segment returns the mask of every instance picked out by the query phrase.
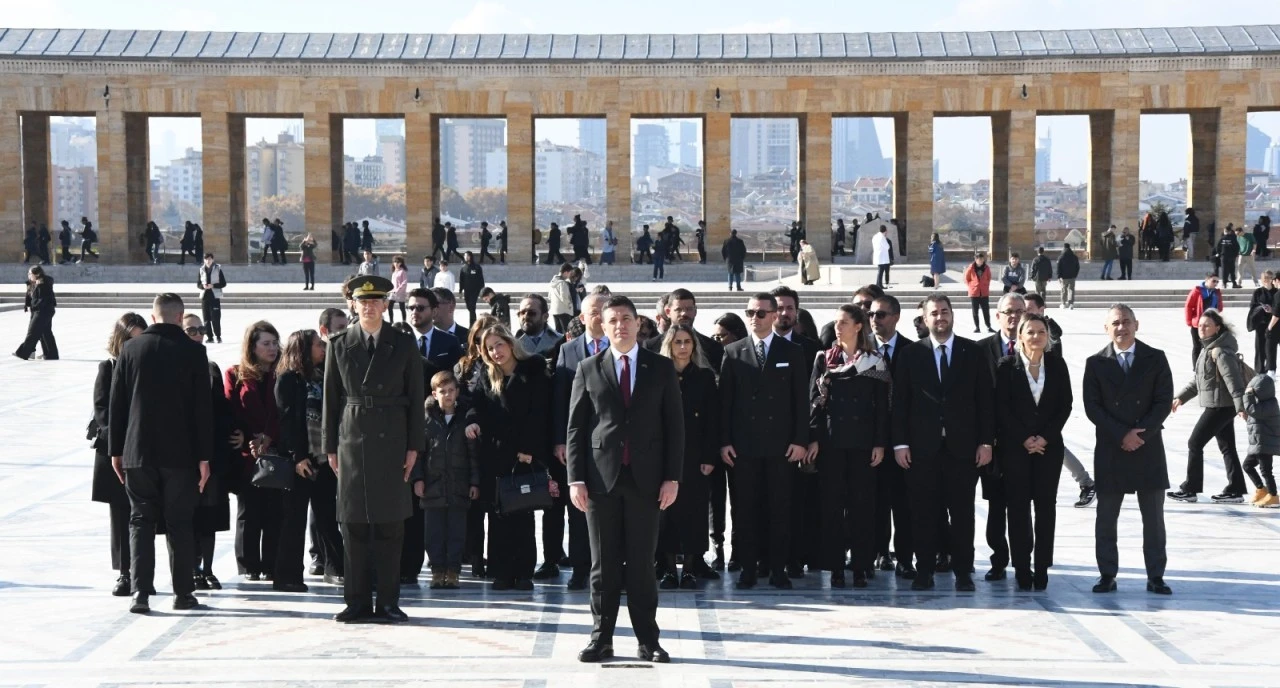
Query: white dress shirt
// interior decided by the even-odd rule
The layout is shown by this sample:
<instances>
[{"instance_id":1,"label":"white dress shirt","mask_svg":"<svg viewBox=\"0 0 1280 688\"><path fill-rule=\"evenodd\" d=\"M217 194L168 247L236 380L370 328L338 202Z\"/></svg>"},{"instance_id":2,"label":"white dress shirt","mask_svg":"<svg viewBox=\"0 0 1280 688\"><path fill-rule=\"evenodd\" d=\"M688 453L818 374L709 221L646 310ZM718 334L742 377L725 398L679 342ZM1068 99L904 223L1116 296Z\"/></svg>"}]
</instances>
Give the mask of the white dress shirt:
<instances>
[{"instance_id":1,"label":"white dress shirt","mask_svg":"<svg viewBox=\"0 0 1280 688\"><path fill-rule=\"evenodd\" d=\"M1125 367L1123 354L1128 354L1128 366L1131 368L1134 362L1136 351L1136 339L1133 345L1132 343L1128 349L1121 350L1113 343L1113 350L1115 354L1117 362L1123 370Z\"/></svg>"},{"instance_id":2,"label":"white dress shirt","mask_svg":"<svg viewBox=\"0 0 1280 688\"><path fill-rule=\"evenodd\" d=\"M953 332L945 342L939 343L932 335L928 340L933 350L935 364L939 377L941 381L941 347L945 345L949 369L954 361L954 348L955 336Z\"/></svg>"},{"instance_id":3,"label":"white dress shirt","mask_svg":"<svg viewBox=\"0 0 1280 688\"><path fill-rule=\"evenodd\" d=\"M633 395L635 391L637 367L637 361L638 345L633 345L630 351L624 354L614 347L610 347L612 353L615 359L615 376L621 386L622 378L622 359L626 358L630 359L628 364L630 368L630 388Z\"/></svg>"},{"instance_id":4,"label":"white dress shirt","mask_svg":"<svg viewBox=\"0 0 1280 688\"><path fill-rule=\"evenodd\" d=\"M1034 401L1038 406L1044 389L1045 373L1044 357L1042 357L1039 368L1040 374L1038 379L1034 377L1031 371L1031 362L1024 354L1018 352L1026 371L1026 376Z\"/></svg>"},{"instance_id":5,"label":"white dress shirt","mask_svg":"<svg viewBox=\"0 0 1280 688\"><path fill-rule=\"evenodd\" d=\"M430 354L432 335L435 329L434 326L424 333L414 331L418 336L418 344L420 352L423 356L429 356Z\"/></svg>"},{"instance_id":6,"label":"white dress shirt","mask_svg":"<svg viewBox=\"0 0 1280 688\"><path fill-rule=\"evenodd\" d=\"M877 336L877 348L880 354L885 358L887 362L891 361L894 353L898 348L900 336L896 331L892 337L886 341L881 341ZM886 344L889 348L886 352L885 348Z\"/></svg>"},{"instance_id":7,"label":"white dress shirt","mask_svg":"<svg viewBox=\"0 0 1280 688\"><path fill-rule=\"evenodd\" d=\"M771 331L768 336L763 339L758 339L753 332L749 334L752 344L752 351L754 352L758 343L763 342L764 346L765 358L767 359L775 333Z\"/></svg>"}]
</instances>

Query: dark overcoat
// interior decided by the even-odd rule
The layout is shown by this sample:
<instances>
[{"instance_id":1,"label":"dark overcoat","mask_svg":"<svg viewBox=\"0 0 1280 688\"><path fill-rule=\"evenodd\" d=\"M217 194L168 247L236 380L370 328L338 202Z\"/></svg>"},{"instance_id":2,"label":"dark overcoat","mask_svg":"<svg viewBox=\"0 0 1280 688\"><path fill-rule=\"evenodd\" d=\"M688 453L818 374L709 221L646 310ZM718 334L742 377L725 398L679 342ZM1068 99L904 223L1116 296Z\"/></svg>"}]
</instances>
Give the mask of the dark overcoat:
<instances>
[{"instance_id":1,"label":"dark overcoat","mask_svg":"<svg viewBox=\"0 0 1280 688\"><path fill-rule=\"evenodd\" d=\"M1127 375L1123 370L1111 344L1087 359L1082 390L1086 415L1095 426L1095 480L1098 491L1133 493L1140 490L1167 489L1169 485L1162 433L1163 423L1170 413L1174 392L1171 372L1165 353L1138 341L1135 345L1134 359ZM1145 443L1134 452L1126 452L1121 447L1122 438L1133 428L1143 428L1142 438Z\"/></svg>"}]
</instances>

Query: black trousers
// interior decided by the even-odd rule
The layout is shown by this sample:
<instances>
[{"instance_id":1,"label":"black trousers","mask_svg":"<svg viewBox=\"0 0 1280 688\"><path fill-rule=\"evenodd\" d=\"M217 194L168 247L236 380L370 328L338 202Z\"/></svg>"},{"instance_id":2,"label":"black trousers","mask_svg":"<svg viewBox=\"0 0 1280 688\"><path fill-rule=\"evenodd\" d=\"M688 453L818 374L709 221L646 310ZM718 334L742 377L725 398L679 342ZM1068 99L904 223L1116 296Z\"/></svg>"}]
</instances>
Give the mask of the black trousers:
<instances>
[{"instance_id":1,"label":"black trousers","mask_svg":"<svg viewBox=\"0 0 1280 688\"><path fill-rule=\"evenodd\" d=\"M1181 486L1182 490L1198 494L1203 492L1204 448L1211 439L1215 439L1222 454L1228 482L1225 493L1244 495L1245 491L1244 476L1236 450L1234 427L1235 411L1233 407L1205 408L1193 429L1188 442L1188 454L1186 479Z\"/></svg>"},{"instance_id":2,"label":"black trousers","mask_svg":"<svg viewBox=\"0 0 1280 688\"><path fill-rule=\"evenodd\" d=\"M555 314L553 315L556 331L562 334L567 330L568 323L573 319L573 314ZM474 314L473 316L473 323L474 321Z\"/></svg>"},{"instance_id":3,"label":"black trousers","mask_svg":"<svg viewBox=\"0 0 1280 688\"><path fill-rule=\"evenodd\" d=\"M911 533L911 515L905 473L887 450L887 456L876 470L877 492L875 505L876 511L875 525L876 555L881 556L889 556L891 540L894 555L899 563L911 564L913 552Z\"/></svg>"},{"instance_id":4,"label":"black trousers","mask_svg":"<svg viewBox=\"0 0 1280 688\"><path fill-rule=\"evenodd\" d=\"M612 644L620 603L621 593L625 585L629 615L638 643L652 646L658 642L659 630L656 620L658 592L652 564L658 541L660 515L656 495L640 490L629 468L624 467L612 491L593 490L589 493L586 517L588 527L592 560L590 583L590 605L593 618L592 641Z\"/></svg>"},{"instance_id":5,"label":"black trousers","mask_svg":"<svg viewBox=\"0 0 1280 688\"><path fill-rule=\"evenodd\" d=\"M711 542L718 546L723 546L725 541L726 521L726 501L728 494L728 468L721 463L717 461L711 474L707 476L709 501L708 520L708 529Z\"/></svg>"},{"instance_id":6,"label":"black trousers","mask_svg":"<svg viewBox=\"0 0 1280 688\"><path fill-rule=\"evenodd\" d=\"M1133 273L1133 259L1120 258L1119 261L1121 275L1119 279L1132 279Z\"/></svg>"},{"instance_id":7,"label":"black trousers","mask_svg":"<svg viewBox=\"0 0 1280 688\"><path fill-rule=\"evenodd\" d=\"M763 539L767 544L770 575L784 576L791 542L791 522L787 515L791 513L792 485L796 467L781 457L748 457L741 454L735 463L736 495L740 508L735 509L735 517L742 516L741 533L735 524L735 533L738 537L738 544L735 548L735 558L746 570L760 560ZM774 517L766 519L765 509Z\"/></svg>"},{"instance_id":8,"label":"black trousers","mask_svg":"<svg viewBox=\"0 0 1280 688\"><path fill-rule=\"evenodd\" d=\"M473 325L476 321L477 317L477 312L478 292L474 293L470 293L464 292L464 300L470 316L470 320L469 324Z\"/></svg>"},{"instance_id":9,"label":"black trousers","mask_svg":"<svg viewBox=\"0 0 1280 688\"><path fill-rule=\"evenodd\" d=\"M1257 372L1265 372L1267 369L1267 364L1269 359L1268 352L1268 343L1267 330L1263 327L1254 331L1255 349L1253 369ZM1246 386L1250 380L1245 380ZM1273 352L1270 358L1274 358Z\"/></svg>"},{"instance_id":10,"label":"black trousers","mask_svg":"<svg viewBox=\"0 0 1280 688\"><path fill-rule=\"evenodd\" d=\"M1256 372L1263 372L1263 370L1273 372L1277 370L1277 345L1280 344L1280 325L1276 328L1266 331L1266 359L1265 368L1255 368Z\"/></svg>"},{"instance_id":11,"label":"black trousers","mask_svg":"<svg viewBox=\"0 0 1280 688\"><path fill-rule=\"evenodd\" d=\"M1202 345L1197 328L1195 327L1189 328L1192 341L1192 359L1193 371L1194 371L1200 353L1202 349Z\"/></svg>"},{"instance_id":12,"label":"black trousers","mask_svg":"<svg viewBox=\"0 0 1280 688\"><path fill-rule=\"evenodd\" d=\"M992 569L1003 569L1008 566L1010 559L1009 543L1006 537L1008 504L1004 481L999 477L991 477L984 475L981 479L983 496L988 503L985 539L992 552L990 559Z\"/></svg>"},{"instance_id":13,"label":"black trousers","mask_svg":"<svg viewBox=\"0 0 1280 688\"><path fill-rule=\"evenodd\" d=\"M237 496L237 513L235 543L235 553L240 574L267 573L274 574L276 557L278 552L283 498L283 491L260 488L244 485Z\"/></svg>"},{"instance_id":14,"label":"black trousers","mask_svg":"<svg viewBox=\"0 0 1280 688\"><path fill-rule=\"evenodd\" d=\"M172 582L175 595L189 594L195 589L192 574L195 558L192 520L199 498L199 477L195 469L145 468L125 468L125 488L130 500L130 541L132 589L136 591L153 589L156 560L155 551L156 524L163 518L167 535Z\"/></svg>"},{"instance_id":15,"label":"black trousers","mask_svg":"<svg viewBox=\"0 0 1280 688\"><path fill-rule=\"evenodd\" d=\"M878 266L876 282L877 286L883 287L883 284L890 281L890 264L883 264Z\"/></svg>"},{"instance_id":16,"label":"black trousers","mask_svg":"<svg viewBox=\"0 0 1280 688\"><path fill-rule=\"evenodd\" d=\"M130 529L131 507L129 501L110 502L110 544L112 569L126 575L129 574L131 564L130 549Z\"/></svg>"},{"instance_id":17,"label":"black trousers","mask_svg":"<svg viewBox=\"0 0 1280 688\"><path fill-rule=\"evenodd\" d=\"M808 565L812 568L821 567L825 558L824 553L825 531L834 528L840 533L839 521L830 521L825 519L820 498L820 477L816 474L807 474L795 470L792 480L791 525L791 544L787 563L799 566Z\"/></svg>"},{"instance_id":18,"label":"black trousers","mask_svg":"<svg viewBox=\"0 0 1280 688\"><path fill-rule=\"evenodd\" d=\"M1237 266L1237 256L1225 257L1221 260L1222 281L1225 285L1238 283Z\"/></svg>"},{"instance_id":19,"label":"black trousers","mask_svg":"<svg viewBox=\"0 0 1280 688\"><path fill-rule=\"evenodd\" d=\"M315 283L315 261L305 261L302 263L304 274L304 287L314 287Z\"/></svg>"},{"instance_id":20,"label":"black trousers","mask_svg":"<svg viewBox=\"0 0 1280 688\"><path fill-rule=\"evenodd\" d=\"M542 559L544 563L558 565L562 559L566 557L564 545L566 506L558 500L555 504L548 508L541 511L540 516L542 528Z\"/></svg>"},{"instance_id":21,"label":"black trousers","mask_svg":"<svg viewBox=\"0 0 1280 688\"><path fill-rule=\"evenodd\" d=\"M959 576L968 576L974 565L974 511L975 491L978 475L971 456L956 457L943 448L936 456L913 455L911 468L906 471L913 521L913 537L922 576L940 551L945 552L945 545L940 540L940 524L949 517L949 545L953 570Z\"/></svg>"},{"instance_id":22,"label":"black trousers","mask_svg":"<svg viewBox=\"0 0 1280 688\"><path fill-rule=\"evenodd\" d=\"M532 511L506 515L491 514L489 538L489 560L488 571L494 579L512 580L531 579L536 565L536 553L534 513ZM647 560L652 560L653 551L651 547Z\"/></svg>"},{"instance_id":23,"label":"black trousers","mask_svg":"<svg viewBox=\"0 0 1280 688\"><path fill-rule=\"evenodd\" d=\"M1146 572L1149 579L1163 578L1167 562L1166 545L1166 534L1163 509L1165 498L1163 487L1138 491L1137 496L1143 524L1143 548ZM1095 526L1095 553L1100 575L1116 577L1119 567L1119 558L1117 542L1117 522L1125 496L1123 492L1099 489L1097 496L1097 506Z\"/></svg>"},{"instance_id":24,"label":"black trousers","mask_svg":"<svg viewBox=\"0 0 1280 688\"><path fill-rule=\"evenodd\" d=\"M844 554L847 544L851 543L853 570L867 571L873 567L875 544L875 531L874 527L877 484L877 470L870 465L871 455L867 450L839 449L829 447L822 450L819 459L818 481L822 516L822 569L842 573L845 562Z\"/></svg>"},{"instance_id":25,"label":"black trousers","mask_svg":"<svg viewBox=\"0 0 1280 688\"><path fill-rule=\"evenodd\" d=\"M317 468L318 474L313 486L310 512L311 516L311 531L313 559L324 569L325 574L341 576L345 573L345 558L343 538L336 517L337 477L326 464Z\"/></svg>"},{"instance_id":26,"label":"black trousers","mask_svg":"<svg viewBox=\"0 0 1280 688\"><path fill-rule=\"evenodd\" d=\"M460 570L466 534L467 506L424 508L424 523L425 545L432 571Z\"/></svg>"},{"instance_id":27,"label":"black trousers","mask_svg":"<svg viewBox=\"0 0 1280 688\"><path fill-rule=\"evenodd\" d=\"M1056 499L1063 463L1063 455L1051 456L1007 450L1002 464L1004 489L1008 502L1008 523L1012 562L1016 571L1030 573L1033 562L1035 572L1046 572L1053 564L1054 542L1056 526ZM1034 523L1031 517L1034 504Z\"/></svg>"},{"instance_id":28,"label":"black trousers","mask_svg":"<svg viewBox=\"0 0 1280 688\"><path fill-rule=\"evenodd\" d=\"M221 306L220 299L210 296L201 298L202 316L208 329L206 330L208 340L212 341L214 337L221 339Z\"/></svg>"},{"instance_id":29,"label":"black trousers","mask_svg":"<svg viewBox=\"0 0 1280 688\"><path fill-rule=\"evenodd\" d=\"M425 514L418 498L412 497L412 515L404 521L404 534L402 539L399 574L403 578L417 578L421 574L426 557L426 545Z\"/></svg>"},{"instance_id":30,"label":"black trousers","mask_svg":"<svg viewBox=\"0 0 1280 688\"><path fill-rule=\"evenodd\" d=\"M274 565L274 581L278 583L302 583L304 572L304 554L308 515L308 508L316 492L314 481L297 476L294 480L292 489L283 492L281 496L279 539Z\"/></svg>"},{"instance_id":31,"label":"black trousers","mask_svg":"<svg viewBox=\"0 0 1280 688\"><path fill-rule=\"evenodd\" d=\"M1273 472L1273 457L1269 454L1250 454L1246 459L1243 465L1244 470L1257 490L1265 487L1271 495L1277 494L1277 486ZM1258 473L1261 466L1261 475Z\"/></svg>"},{"instance_id":32,"label":"black trousers","mask_svg":"<svg viewBox=\"0 0 1280 688\"><path fill-rule=\"evenodd\" d=\"M973 321L975 329L980 328L979 317L980 312L987 329L991 329L990 320L990 310L989 297L970 297Z\"/></svg>"},{"instance_id":33,"label":"black trousers","mask_svg":"<svg viewBox=\"0 0 1280 688\"><path fill-rule=\"evenodd\" d=\"M388 523L342 523L342 532L345 549L344 601L349 607L374 608L373 595L375 581L378 593L377 608L397 607L400 594L399 575L401 544L404 534L404 521L397 521Z\"/></svg>"},{"instance_id":34,"label":"black trousers","mask_svg":"<svg viewBox=\"0 0 1280 688\"><path fill-rule=\"evenodd\" d=\"M38 342L46 361L59 359L59 354L56 340L53 334L51 325L54 314L54 309L46 309L31 312L26 336L15 352L17 356L23 359L28 359L34 352Z\"/></svg>"}]
</instances>

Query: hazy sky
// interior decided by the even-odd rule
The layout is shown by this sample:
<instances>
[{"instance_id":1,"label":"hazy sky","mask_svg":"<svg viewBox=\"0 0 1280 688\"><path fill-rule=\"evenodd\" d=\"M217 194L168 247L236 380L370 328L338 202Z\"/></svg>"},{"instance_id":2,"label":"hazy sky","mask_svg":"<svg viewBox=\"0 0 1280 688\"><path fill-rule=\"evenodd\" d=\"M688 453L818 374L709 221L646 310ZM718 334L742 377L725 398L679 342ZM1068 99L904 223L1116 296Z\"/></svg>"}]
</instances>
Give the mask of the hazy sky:
<instances>
[{"instance_id":1,"label":"hazy sky","mask_svg":"<svg viewBox=\"0 0 1280 688\"><path fill-rule=\"evenodd\" d=\"M650 0L642 4L602 3L597 0L459 0L449 3L414 0L383 0L363 8L338 0L281 1L239 0L202 1L140 0L107 3L100 0L0 0L0 22L10 27L333 32L584 33L668 33L1063 29L1250 24L1280 24L1280 4L1243 0L961 0L917 0L895 3L780 3L775 0L745 0L692 3L682 0ZM943 179L970 180L989 175L989 150L975 143L989 141L989 121L939 121L935 152ZM1170 182L1185 176L1188 139L1185 118L1143 118L1144 141L1141 154L1141 177ZM1087 170L1087 122L1082 119L1054 122L1053 176L1068 181L1082 181ZM1280 115L1254 115L1250 120L1274 138L1280 138ZM175 133L179 149L199 145L198 126L189 139ZM1043 117L1037 127L1043 133L1048 125ZM567 135L569 125L562 123L560 133ZM881 147L893 151L886 139Z\"/></svg>"}]
</instances>

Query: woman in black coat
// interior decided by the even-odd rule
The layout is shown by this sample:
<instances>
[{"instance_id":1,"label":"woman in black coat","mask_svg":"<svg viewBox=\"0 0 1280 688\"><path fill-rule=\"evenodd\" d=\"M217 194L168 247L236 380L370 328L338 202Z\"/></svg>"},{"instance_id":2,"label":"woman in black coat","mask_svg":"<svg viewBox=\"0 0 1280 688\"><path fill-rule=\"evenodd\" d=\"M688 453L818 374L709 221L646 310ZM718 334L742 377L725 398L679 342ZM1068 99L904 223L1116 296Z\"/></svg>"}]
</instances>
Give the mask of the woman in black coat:
<instances>
[{"instance_id":1,"label":"woman in black coat","mask_svg":"<svg viewBox=\"0 0 1280 688\"><path fill-rule=\"evenodd\" d=\"M146 322L138 313L127 312L115 323L107 344L108 358L99 363L93 396L93 424L91 437L95 451L91 496L92 501L109 504L110 510L110 541L112 568L120 574L111 593L116 596L131 595L129 527L130 501L123 485L113 469L108 450L108 436L111 381L116 360L124 343L147 328Z\"/></svg>"},{"instance_id":2,"label":"woman in black coat","mask_svg":"<svg viewBox=\"0 0 1280 688\"><path fill-rule=\"evenodd\" d=\"M663 336L660 352L675 363L683 403L685 438L683 478L677 500L662 513L659 535L659 566L663 573L659 588L665 589L696 589L698 578L715 580L721 577L707 565L704 558L708 545L709 478L719 460L719 399L715 374L708 365L699 345L697 334L690 325L675 324ZM684 555L684 574L676 576L676 555Z\"/></svg>"},{"instance_id":3,"label":"woman in black coat","mask_svg":"<svg viewBox=\"0 0 1280 688\"><path fill-rule=\"evenodd\" d=\"M551 384L545 361L539 356L529 356L504 327L494 326L482 333L478 342L485 368L478 378L467 423L479 425L481 473L480 498L490 509L488 570L494 580L493 589L531 591L536 555L534 516L532 511L501 515L493 509L497 477L511 474L537 461L543 465L550 455L551 443L549 407L551 396ZM468 438L476 439L469 428Z\"/></svg>"},{"instance_id":4,"label":"woman in black coat","mask_svg":"<svg viewBox=\"0 0 1280 688\"><path fill-rule=\"evenodd\" d=\"M875 503L877 476L874 469L882 462L889 448L890 390L892 380L887 363L871 344L869 317L861 307L847 304L840 307L835 322L836 340L832 348L816 355L810 386L810 442L804 462L816 463L819 477L823 528L822 534L825 569L831 572L832 588L844 588L845 551L847 543L852 541L854 588L867 587L866 572L872 570L875 551Z\"/></svg>"},{"instance_id":5,"label":"woman in black coat","mask_svg":"<svg viewBox=\"0 0 1280 688\"><path fill-rule=\"evenodd\" d=\"M1047 321L1040 315L1025 315L1018 328L1016 355L1003 357L997 365L996 384L997 450L1008 502L1008 523L1011 557L1019 590L1045 590L1048 580L1047 573L1053 562L1056 508L1055 504L1064 456L1063 429L1069 417L1073 400L1068 368L1061 356L1046 356L1050 339ZM1034 531L1031 510L1035 506ZM1034 546L1034 577L1032 572Z\"/></svg>"},{"instance_id":6,"label":"woman in black coat","mask_svg":"<svg viewBox=\"0 0 1280 688\"><path fill-rule=\"evenodd\" d=\"M57 360L59 356L56 340L52 332L52 319L56 311L56 298L53 288L53 278L45 273L40 265L30 266L28 273L27 290L24 303L24 311L30 311L29 325L26 336L13 355L24 360L30 359L38 342L42 349L44 360Z\"/></svg>"}]
</instances>

